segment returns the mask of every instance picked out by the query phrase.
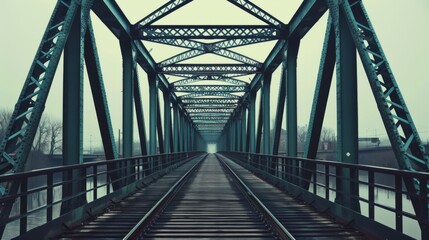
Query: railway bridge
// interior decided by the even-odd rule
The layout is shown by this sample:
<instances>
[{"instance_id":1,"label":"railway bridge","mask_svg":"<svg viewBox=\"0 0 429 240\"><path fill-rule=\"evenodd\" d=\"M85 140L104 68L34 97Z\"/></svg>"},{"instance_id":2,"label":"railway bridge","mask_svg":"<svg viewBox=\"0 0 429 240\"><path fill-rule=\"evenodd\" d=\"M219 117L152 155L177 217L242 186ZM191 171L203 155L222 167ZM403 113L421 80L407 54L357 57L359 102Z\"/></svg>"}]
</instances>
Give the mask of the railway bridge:
<instances>
[{"instance_id":1,"label":"railway bridge","mask_svg":"<svg viewBox=\"0 0 429 240\"><path fill-rule=\"evenodd\" d=\"M198 11L212 12L221 1L183 0L164 1L150 13L136 21L131 19L115 0L57 0L5 132L0 148L0 233L3 239L156 239L225 238L272 239L429 239L428 197L429 159L421 139L366 9L364 0L303 0L287 21L270 13L266 8L270 3L259 4L250 0L223 0L222 24L202 24L196 19L190 24L180 24L181 11L199 2ZM396 169L359 164L358 97L358 65L362 67L371 93L394 154ZM25 171L26 163L37 160L29 157L42 117L56 72L62 66L62 100L62 166ZM315 87L310 93L298 91L298 55L303 48L302 41L321 19L326 27L320 57L318 72L314 77ZM97 46L102 41L94 30L95 23L104 25L117 41L122 59L122 99L111 102L104 70L113 67L102 64ZM83 162L84 136L89 127L84 124L84 84L89 86L105 159L97 161ZM330 94L336 96L336 160L318 160L316 156L320 148L331 85L337 90ZM298 157L298 97L304 94L313 97L302 147L302 157ZM114 135L110 106L120 101L122 133ZM252 18L245 24L236 24L235 20L243 15L229 16L228 8ZM285 142L280 141L283 124L286 130ZM135 8L145 8L145 1L135 3ZM253 56L255 52L264 55L263 61Z\"/></svg>"}]
</instances>

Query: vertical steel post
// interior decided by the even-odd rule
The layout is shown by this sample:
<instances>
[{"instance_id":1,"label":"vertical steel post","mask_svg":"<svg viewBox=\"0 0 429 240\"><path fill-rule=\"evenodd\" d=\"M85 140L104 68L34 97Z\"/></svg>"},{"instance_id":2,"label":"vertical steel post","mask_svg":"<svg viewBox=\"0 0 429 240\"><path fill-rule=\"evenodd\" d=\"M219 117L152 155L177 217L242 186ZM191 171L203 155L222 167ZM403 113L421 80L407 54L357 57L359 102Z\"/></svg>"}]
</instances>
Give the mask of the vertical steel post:
<instances>
[{"instance_id":1,"label":"vertical steel post","mask_svg":"<svg viewBox=\"0 0 429 240\"><path fill-rule=\"evenodd\" d=\"M249 106L248 121L249 129L248 133L249 143L249 147L248 149L250 153L256 153L255 144L255 111L256 93L254 92L250 92L249 95Z\"/></svg>"},{"instance_id":2,"label":"vertical steel post","mask_svg":"<svg viewBox=\"0 0 429 240\"><path fill-rule=\"evenodd\" d=\"M157 126L158 146L159 150L158 152L162 154L163 153L165 152L164 147L164 143L163 139L164 139L163 131L162 127L163 127L161 115L160 108L159 98L157 98Z\"/></svg>"},{"instance_id":3,"label":"vertical steel post","mask_svg":"<svg viewBox=\"0 0 429 240\"><path fill-rule=\"evenodd\" d=\"M291 157L297 157L297 91L297 58L299 46L299 40L290 39L288 45L287 59L286 66L287 64L286 81L286 129L287 135L286 154ZM292 160L291 165L291 171L292 181L296 184L299 178L297 178L299 170L298 162Z\"/></svg>"},{"instance_id":4,"label":"vertical steel post","mask_svg":"<svg viewBox=\"0 0 429 240\"><path fill-rule=\"evenodd\" d=\"M80 7L73 21L71 28L64 50L63 102L63 165L70 165L83 163L83 60L84 58L82 45L83 43L83 36L81 36L81 12ZM84 171L69 171L63 174L63 180L72 182L63 185L63 190L62 195L64 199L78 194L85 191ZM62 203L61 208L61 215L85 203L86 199L85 194L73 198Z\"/></svg>"},{"instance_id":5,"label":"vertical steel post","mask_svg":"<svg viewBox=\"0 0 429 240\"><path fill-rule=\"evenodd\" d=\"M270 72L264 72L264 77L262 89L263 107L263 139L263 148L262 153L266 154L270 154L271 149L270 146L270 93L271 79L272 73Z\"/></svg>"},{"instance_id":6,"label":"vertical steel post","mask_svg":"<svg viewBox=\"0 0 429 240\"><path fill-rule=\"evenodd\" d=\"M173 109L174 125L173 129L174 147L174 152L179 152L180 150L180 148L179 143L180 145L179 127L180 123L179 122L179 115L177 103L173 103Z\"/></svg>"},{"instance_id":7,"label":"vertical steel post","mask_svg":"<svg viewBox=\"0 0 429 240\"><path fill-rule=\"evenodd\" d=\"M147 155L148 153L147 141L147 137L145 125L145 121L143 107L138 77L137 71L135 69L134 74L134 101L135 105L136 117L138 127L141 152L142 155Z\"/></svg>"},{"instance_id":8,"label":"vertical steel post","mask_svg":"<svg viewBox=\"0 0 429 240\"><path fill-rule=\"evenodd\" d=\"M241 121L241 152L245 152L246 150L246 138L247 140L246 133L247 129L246 118L246 107L242 106L241 119L242 123Z\"/></svg>"},{"instance_id":9,"label":"vertical steel post","mask_svg":"<svg viewBox=\"0 0 429 240\"><path fill-rule=\"evenodd\" d=\"M286 153L288 156L295 157L297 156L297 73L297 58L299 46L299 40L290 39L288 45L287 57L286 88L286 126L287 138ZM293 169L296 170L298 166L293 166ZM294 175L296 173L294 170Z\"/></svg>"},{"instance_id":10,"label":"vertical steel post","mask_svg":"<svg viewBox=\"0 0 429 240\"><path fill-rule=\"evenodd\" d=\"M170 96L170 92L167 91L163 93L164 101L164 149L165 153L169 153L172 152L171 146L170 146L171 118L171 108L170 103L171 105Z\"/></svg>"},{"instance_id":11,"label":"vertical steel post","mask_svg":"<svg viewBox=\"0 0 429 240\"><path fill-rule=\"evenodd\" d=\"M356 54L356 49L345 17L343 11L339 11L339 16L337 24L338 29L336 58L337 60L336 66L337 72L337 159L342 162L358 164L358 114L357 91L357 77ZM343 169L336 175L340 175L337 179L337 195L335 201L358 212L360 211L360 207L359 202L351 196L358 196L359 192L357 182L351 182L357 180L356 176L352 176L350 172Z\"/></svg>"},{"instance_id":12,"label":"vertical steel post","mask_svg":"<svg viewBox=\"0 0 429 240\"><path fill-rule=\"evenodd\" d=\"M241 141L241 113L239 112L237 112L236 120L235 123L236 129L235 133L236 137L236 142L235 151L240 151Z\"/></svg>"},{"instance_id":13,"label":"vertical steel post","mask_svg":"<svg viewBox=\"0 0 429 240\"><path fill-rule=\"evenodd\" d=\"M149 123L150 127L149 128L149 155L153 155L157 153L157 115L158 83L158 79L156 74L154 73L150 73L148 74L149 86L149 105L150 103L149 112L150 110L149 117Z\"/></svg>"},{"instance_id":14,"label":"vertical steel post","mask_svg":"<svg viewBox=\"0 0 429 240\"><path fill-rule=\"evenodd\" d=\"M132 157L133 151L133 96L134 92L133 65L133 55L131 43L131 40L127 39L121 39L120 42L121 49L123 61L123 108L122 131L122 142L123 140L122 149L124 158Z\"/></svg>"}]
</instances>

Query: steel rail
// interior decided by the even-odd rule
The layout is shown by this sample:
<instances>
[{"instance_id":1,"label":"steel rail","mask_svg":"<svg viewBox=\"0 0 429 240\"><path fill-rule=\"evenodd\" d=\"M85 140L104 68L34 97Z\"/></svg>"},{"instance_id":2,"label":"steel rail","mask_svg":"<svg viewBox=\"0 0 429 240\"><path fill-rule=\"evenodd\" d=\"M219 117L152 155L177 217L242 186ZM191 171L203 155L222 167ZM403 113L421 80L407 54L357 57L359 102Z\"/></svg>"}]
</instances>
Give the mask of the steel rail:
<instances>
[{"instance_id":1,"label":"steel rail","mask_svg":"<svg viewBox=\"0 0 429 240\"><path fill-rule=\"evenodd\" d=\"M144 228L166 207L171 199L174 197L177 192L184 184L189 177L198 167L208 155L202 158L177 181L159 201L150 209L147 213L130 231L123 239L124 240L138 239L139 235L143 232Z\"/></svg>"},{"instance_id":2,"label":"steel rail","mask_svg":"<svg viewBox=\"0 0 429 240\"><path fill-rule=\"evenodd\" d=\"M218 154L214 154L220 162L222 166L226 169L235 180L238 186L245 194L248 199L257 210L262 214L264 218L273 229L276 234L282 239L288 239L293 240L295 239L291 234L280 222L263 203L259 199L241 179L228 165Z\"/></svg>"}]
</instances>

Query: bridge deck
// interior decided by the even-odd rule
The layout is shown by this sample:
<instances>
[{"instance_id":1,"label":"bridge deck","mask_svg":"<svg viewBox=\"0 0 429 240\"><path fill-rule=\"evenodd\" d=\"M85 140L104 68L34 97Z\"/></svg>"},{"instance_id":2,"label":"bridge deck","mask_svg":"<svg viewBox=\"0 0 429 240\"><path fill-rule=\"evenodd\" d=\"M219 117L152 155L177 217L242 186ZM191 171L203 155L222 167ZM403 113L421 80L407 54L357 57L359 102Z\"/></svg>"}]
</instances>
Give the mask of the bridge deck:
<instances>
[{"instance_id":1,"label":"bridge deck","mask_svg":"<svg viewBox=\"0 0 429 240\"><path fill-rule=\"evenodd\" d=\"M214 155L210 155L190 178L180 191L146 232L144 238L211 238L227 238L240 237L261 239L274 238L273 234L262 221L259 215L238 190L230 176L224 172ZM299 202L271 185L262 180L240 166L222 157L226 162L296 239L363 239L363 235L355 230L346 228L301 202ZM116 205L104 214L74 230L65 233L59 238L64 239L88 239L97 238L122 239L162 196L196 161L191 161Z\"/></svg>"},{"instance_id":2,"label":"bridge deck","mask_svg":"<svg viewBox=\"0 0 429 240\"><path fill-rule=\"evenodd\" d=\"M316 211L316 210L302 202L300 202L287 194L256 176L246 169L228 159L221 156L240 177L252 191L265 205L285 227L296 239L363 239L364 237L361 233L349 228L345 228L342 224L336 223L330 218Z\"/></svg>"},{"instance_id":3,"label":"bridge deck","mask_svg":"<svg viewBox=\"0 0 429 240\"><path fill-rule=\"evenodd\" d=\"M98 238L107 239L122 239L137 223L148 211L169 189L198 159L195 159L188 162L157 180L148 186L143 188L124 200L115 204L103 214L92 221L85 223L80 227L64 233L59 239L94 239Z\"/></svg>"}]
</instances>

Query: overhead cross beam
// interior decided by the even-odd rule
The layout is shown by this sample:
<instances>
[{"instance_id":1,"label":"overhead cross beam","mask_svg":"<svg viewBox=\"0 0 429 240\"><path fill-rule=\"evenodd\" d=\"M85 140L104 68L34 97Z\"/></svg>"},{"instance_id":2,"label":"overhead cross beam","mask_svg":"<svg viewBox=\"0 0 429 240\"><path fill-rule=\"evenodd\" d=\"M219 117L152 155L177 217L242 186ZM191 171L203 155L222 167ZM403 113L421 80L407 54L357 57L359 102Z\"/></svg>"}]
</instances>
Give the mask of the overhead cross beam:
<instances>
[{"instance_id":1,"label":"overhead cross beam","mask_svg":"<svg viewBox=\"0 0 429 240\"><path fill-rule=\"evenodd\" d=\"M203 109L197 108L187 108L189 109L185 109L190 113L229 113L233 112L234 109L222 108L218 109L208 108L201 108Z\"/></svg>"},{"instance_id":2,"label":"overhead cross beam","mask_svg":"<svg viewBox=\"0 0 429 240\"><path fill-rule=\"evenodd\" d=\"M242 92L246 91L246 87L244 86L223 85L186 85L184 86L175 86L173 87L173 91L178 92L198 92L202 91L207 92Z\"/></svg>"},{"instance_id":3,"label":"overhead cross beam","mask_svg":"<svg viewBox=\"0 0 429 240\"><path fill-rule=\"evenodd\" d=\"M154 23L154 22L159 20L169 14L181 7L191 2L193 0L173 0L168 2L147 16L139 21L135 24L136 28L139 29L147 25Z\"/></svg>"},{"instance_id":4,"label":"overhead cross beam","mask_svg":"<svg viewBox=\"0 0 429 240\"><path fill-rule=\"evenodd\" d=\"M225 77L221 75L196 75L192 77L179 80L171 84L174 86L184 85L196 82L210 80L223 82L238 86L246 86L250 85L247 82L237 79L229 77Z\"/></svg>"},{"instance_id":5,"label":"overhead cross beam","mask_svg":"<svg viewBox=\"0 0 429 240\"><path fill-rule=\"evenodd\" d=\"M222 98L194 98L196 99L189 98L185 98L181 100L184 106L185 106L193 104L221 104L225 105L226 104L237 104L239 101L239 99L235 98L234 99Z\"/></svg>"},{"instance_id":6,"label":"overhead cross beam","mask_svg":"<svg viewBox=\"0 0 429 240\"><path fill-rule=\"evenodd\" d=\"M259 67L263 66L261 65L263 64L251 58L227 49L212 50L209 46L211 46L212 45L205 44L204 46L203 44L204 50L194 49L189 50L176 55L167 59L163 61L158 64L158 67L163 67L178 63L207 53L211 53L227 58L243 63L249 65Z\"/></svg>"},{"instance_id":7,"label":"overhead cross beam","mask_svg":"<svg viewBox=\"0 0 429 240\"><path fill-rule=\"evenodd\" d=\"M183 101L184 99L188 99L190 98L194 99L199 97L212 96L222 97L228 99L240 99L240 96L234 95L230 93L214 92L194 92L196 93L191 93L178 97ZM223 98L218 98L221 99ZM201 99L203 99L202 97Z\"/></svg>"},{"instance_id":8,"label":"overhead cross beam","mask_svg":"<svg viewBox=\"0 0 429 240\"><path fill-rule=\"evenodd\" d=\"M152 39L145 39L145 40L162 44L173 46L186 48L191 49L203 50L208 49L214 50L230 48L242 46L259 43L269 41L275 39L269 38L243 38L223 40L218 42L212 43L203 43L198 41L187 39L173 39L157 38Z\"/></svg>"},{"instance_id":9,"label":"overhead cross beam","mask_svg":"<svg viewBox=\"0 0 429 240\"><path fill-rule=\"evenodd\" d=\"M232 25L228 26L206 25L202 25L198 26L194 25L161 25L157 26L144 26L133 31L133 35L134 39L140 39L140 40L165 38L166 39L227 39L250 38L266 38L274 40L277 39L285 39L288 34L287 30L275 28L270 26L258 25Z\"/></svg>"},{"instance_id":10,"label":"overhead cross beam","mask_svg":"<svg viewBox=\"0 0 429 240\"><path fill-rule=\"evenodd\" d=\"M201 74L205 75L210 74L222 74L231 73L240 74L238 73L247 74L252 74L260 72L260 68L253 66L241 64L178 64L159 68L159 73L168 74L196 74L194 75Z\"/></svg>"},{"instance_id":11,"label":"overhead cross beam","mask_svg":"<svg viewBox=\"0 0 429 240\"><path fill-rule=\"evenodd\" d=\"M187 105L186 104L185 109L221 109L219 108L228 109L233 109L237 108L238 104L231 104L227 105L219 104L193 104L191 105Z\"/></svg>"},{"instance_id":12,"label":"overhead cross beam","mask_svg":"<svg viewBox=\"0 0 429 240\"><path fill-rule=\"evenodd\" d=\"M280 21L259 7L251 2L247 0L227 0L230 2L235 5L254 16L259 19L272 26L274 26L278 28L284 28L285 24Z\"/></svg>"}]
</instances>

